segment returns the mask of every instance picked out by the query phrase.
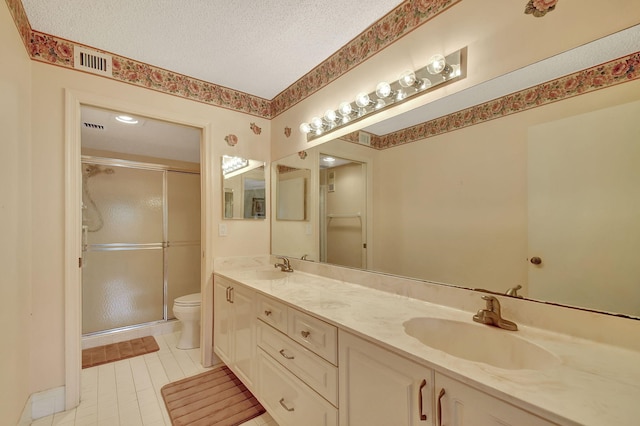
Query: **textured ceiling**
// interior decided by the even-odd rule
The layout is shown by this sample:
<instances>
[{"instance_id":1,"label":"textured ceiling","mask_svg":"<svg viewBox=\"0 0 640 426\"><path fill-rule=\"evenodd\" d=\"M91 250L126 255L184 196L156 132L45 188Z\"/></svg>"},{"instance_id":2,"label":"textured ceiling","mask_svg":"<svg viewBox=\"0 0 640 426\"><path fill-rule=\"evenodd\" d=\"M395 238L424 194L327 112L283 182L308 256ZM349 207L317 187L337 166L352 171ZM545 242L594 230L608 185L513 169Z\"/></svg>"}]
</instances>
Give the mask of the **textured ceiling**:
<instances>
[{"instance_id":1,"label":"textured ceiling","mask_svg":"<svg viewBox=\"0 0 640 426\"><path fill-rule=\"evenodd\" d=\"M303 0L111 0L21 0L32 28L39 31L185 75L268 99L273 98L403 1L397 0L368 0L363 8L363 2L331 0L317 1Z\"/></svg>"}]
</instances>

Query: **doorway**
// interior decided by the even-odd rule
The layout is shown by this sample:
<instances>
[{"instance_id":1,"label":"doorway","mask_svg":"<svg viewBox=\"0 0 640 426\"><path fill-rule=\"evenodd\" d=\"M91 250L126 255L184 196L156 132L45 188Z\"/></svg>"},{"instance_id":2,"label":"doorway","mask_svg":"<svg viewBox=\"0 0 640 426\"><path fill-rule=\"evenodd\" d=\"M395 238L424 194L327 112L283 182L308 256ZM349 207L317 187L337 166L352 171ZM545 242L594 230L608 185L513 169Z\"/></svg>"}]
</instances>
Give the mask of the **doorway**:
<instances>
[{"instance_id":1,"label":"doorway","mask_svg":"<svg viewBox=\"0 0 640 426\"><path fill-rule=\"evenodd\" d=\"M366 163L322 153L319 157L320 183L319 205L320 211L320 261L338 265L359 268L366 268L367 262L367 174Z\"/></svg>"},{"instance_id":2,"label":"doorway","mask_svg":"<svg viewBox=\"0 0 640 426\"><path fill-rule=\"evenodd\" d=\"M137 116L123 115L117 112L82 105L81 109L82 183L82 234L83 238L82 293L82 333L85 337L111 333L113 341L126 340L131 336L125 331L146 325L149 334L164 322L173 318L172 306L175 298L200 291L200 265L200 131L194 128Z\"/></svg>"},{"instance_id":3,"label":"doorway","mask_svg":"<svg viewBox=\"0 0 640 426\"><path fill-rule=\"evenodd\" d=\"M214 171L216 164L213 153L212 125L209 119L195 117L193 113L181 112L174 109L167 110L149 105L137 105L129 101L115 99L80 91L67 89L65 93L65 268L65 391L66 409L70 409L78 405L80 398L82 311L82 216L81 129L82 117L81 110L84 105L111 111L127 112L135 116L191 127L200 135L199 140L201 183L201 220L200 224L202 245L199 256L200 260L200 288L203 302L201 312L201 361L204 366L212 365L212 353L212 304L206 302L213 299L211 279L213 271L213 241L214 217L203 213L213 210L214 198Z\"/></svg>"}]
</instances>

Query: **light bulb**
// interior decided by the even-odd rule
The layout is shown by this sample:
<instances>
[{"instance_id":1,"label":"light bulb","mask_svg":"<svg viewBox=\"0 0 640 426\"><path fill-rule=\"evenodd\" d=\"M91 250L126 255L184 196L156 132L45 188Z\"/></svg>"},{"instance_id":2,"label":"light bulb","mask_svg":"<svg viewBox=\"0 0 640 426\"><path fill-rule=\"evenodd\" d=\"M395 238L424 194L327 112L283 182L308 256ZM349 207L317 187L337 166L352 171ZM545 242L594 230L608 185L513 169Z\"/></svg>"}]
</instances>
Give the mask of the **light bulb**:
<instances>
[{"instance_id":1,"label":"light bulb","mask_svg":"<svg viewBox=\"0 0 640 426\"><path fill-rule=\"evenodd\" d=\"M361 92L356 97L355 102L358 107L363 108L369 105L370 101L370 97L367 93Z\"/></svg>"},{"instance_id":2,"label":"light bulb","mask_svg":"<svg viewBox=\"0 0 640 426\"><path fill-rule=\"evenodd\" d=\"M381 98L377 100L374 108L377 110L382 108L386 106L386 103L383 98L382 100Z\"/></svg>"},{"instance_id":3,"label":"light bulb","mask_svg":"<svg viewBox=\"0 0 640 426\"><path fill-rule=\"evenodd\" d=\"M390 84L386 82L380 82L376 87L376 95L380 98L385 98L390 96L392 92Z\"/></svg>"},{"instance_id":4,"label":"light bulb","mask_svg":"<svg viewBox=\"0 0 640 426\"><path fill-rule=\"evenodd\" d=\"M124 115L119 115L115 117L116 120L122 123L129 124L137 124L138 122L139 121L130 116Z\"/></svg>"},{"instance_id":5,"label":"light bulb","mask_svg":"<svg viewBox=\"0 0 640 426\"><path fill-rule=\"evenodd\" d=\"M426 68L429 73L433 75L441 73L445 69L446 65L446 61L443 55L437 54L430 58Z\"/></svg>"},{"instance_id":6,"label":"light bulb","mask_svg":"<svg viewBox=\"0 0 640 426\"><path fill-rule=\"evenodd\" d=\"M339 114L343 116L344 117L348 117L352 112L352 107L350 103L345 101L340 104L338 110Z\"/></svg>"},{"instance_id":7,"label":"light bulb","mask_svg":"<svg viewBox=\"0 0 640 426\"><path fill-rule=\"evenodd\" d=\"M337 116L334 110L329 109L329 110L326 111L324 115L324 120L328 122L329 123L333 123L336 121L337 117Z\"/></svg>"},{"instance_id":8,"label":"light bulb","mask_svg":"<svg viewBox=\"0 0 640 426\"><path fill-rule=\"evenodd\" d=\"M310 120L310 125L312 129L317 130L322 128L323 123L321 118L316 116Z\"/></svg>"},{"instance_id":9,"label":"light bulb","mask_svg":"<svg viewBox=\"0 0 640 426\"><path fill-rule=\"evenodd\" d=\"M302 133L307 134L311 132L311 128L309 124L307 123L301 123L299 127L299 129Z\"/></svg>"},{"instance_id":10,"label":"light bulb","mask_svg":"<svg viewBox=\"0 0 640 426\"><path fill-rule=\"evenodd\" d=\"M404 88L412 86L416 81L416 77L414 72L409 70L404 72L400 75L398 82Z\"/></svg>"}]
</instances>

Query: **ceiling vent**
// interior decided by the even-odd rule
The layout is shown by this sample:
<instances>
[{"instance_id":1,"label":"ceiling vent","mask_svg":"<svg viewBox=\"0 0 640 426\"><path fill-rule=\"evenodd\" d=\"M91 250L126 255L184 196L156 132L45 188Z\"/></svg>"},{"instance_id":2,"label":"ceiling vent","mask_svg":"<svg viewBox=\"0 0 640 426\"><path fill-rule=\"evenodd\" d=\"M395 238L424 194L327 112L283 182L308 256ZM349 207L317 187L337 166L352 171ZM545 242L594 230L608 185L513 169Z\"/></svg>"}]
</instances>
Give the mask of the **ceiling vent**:
<instances>
[{"instance_id":1,"label":"ceiling vent","mask_svg":"<svg viewBox=\"0 0 640 426\"><path fill-rule=\"evenodd\" d=\"M74 68L77 69L105 76L112 77L112 56L87 49L82 47L74 46Z\"/></svg>"},{"instance_id":2,"label":"ceiling vent","mask_svg":"<svg viewBox=\"0 0 640 426\"><path fill-rule=\"evenodd\" d=\"M103 125L93 123L83 122L84 127L88 129L99 130L105 130L105 126Z\"/></svg>"},{"instance_id":3,"label":"ceiling vent","mask_svg":"<svg viewBox=\"0 0 640 426\"><path fill-rule=\"evenodd\" d=\"M371 135L367 133L360 131L358 135L358 140L359 144L367 146L371 146Z\"/></svg>"}]
</instances>

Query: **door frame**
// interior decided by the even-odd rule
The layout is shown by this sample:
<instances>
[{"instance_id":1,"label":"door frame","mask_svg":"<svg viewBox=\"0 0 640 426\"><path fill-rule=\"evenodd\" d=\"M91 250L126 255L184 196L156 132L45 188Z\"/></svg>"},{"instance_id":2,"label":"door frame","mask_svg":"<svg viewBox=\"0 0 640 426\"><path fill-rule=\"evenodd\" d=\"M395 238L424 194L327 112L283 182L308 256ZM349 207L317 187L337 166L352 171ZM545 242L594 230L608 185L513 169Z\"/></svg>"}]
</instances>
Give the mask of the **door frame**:
<instances>
[{"instance_id":1,"label":"door frame","mask_svg":"<svg viewBox=\"0 0 640 426\"><path fill-rule=\"evenodd\" d=\"M132 114L194 127L201 129L200 148L201 204L201 291L203 303L201 309L201 362L205 367L212 364L213 290L212 286L213 260L214 222L213 215L206 214L213 211L214 197L214 189L213 172L215 167L212 123L206 120L194 119L191 115L170 110L166 110L71 89L65 89L65 263L64 267L65 303L65 410L72 409L80 403L81 380L81 341L82 301L81 287L82 279L80 260L82 256L82 215L81 211L82 195L81 159L81 104L106 109L125 112Z\"/></svg>"}]
</instances>

